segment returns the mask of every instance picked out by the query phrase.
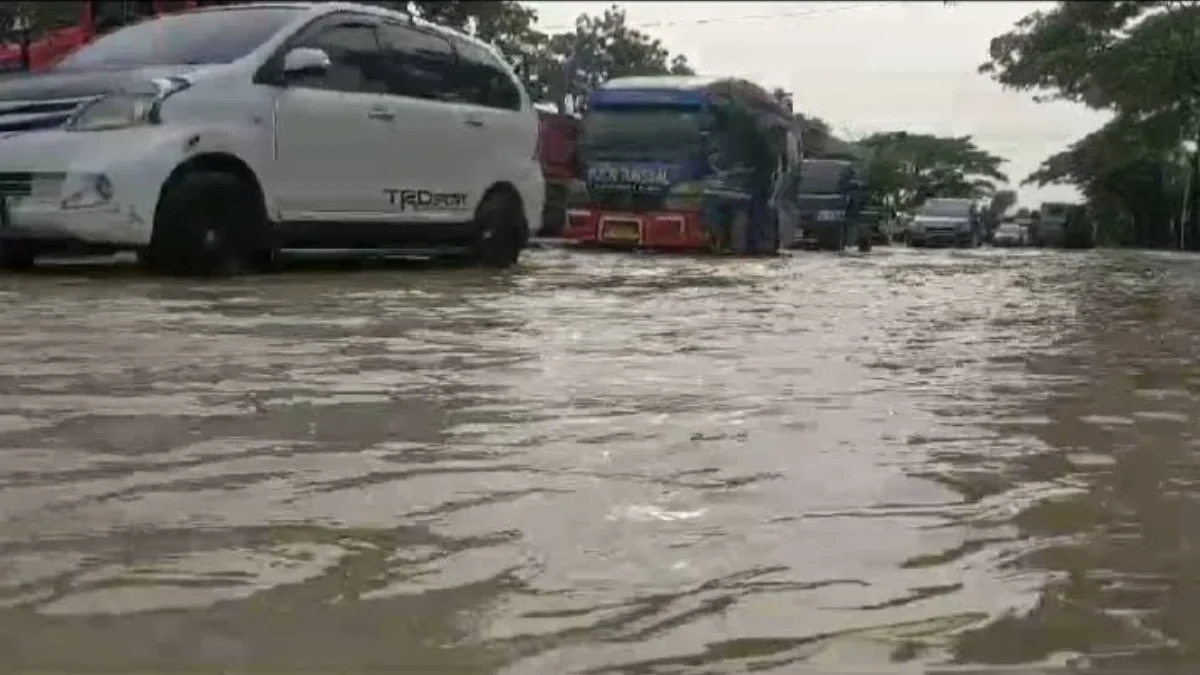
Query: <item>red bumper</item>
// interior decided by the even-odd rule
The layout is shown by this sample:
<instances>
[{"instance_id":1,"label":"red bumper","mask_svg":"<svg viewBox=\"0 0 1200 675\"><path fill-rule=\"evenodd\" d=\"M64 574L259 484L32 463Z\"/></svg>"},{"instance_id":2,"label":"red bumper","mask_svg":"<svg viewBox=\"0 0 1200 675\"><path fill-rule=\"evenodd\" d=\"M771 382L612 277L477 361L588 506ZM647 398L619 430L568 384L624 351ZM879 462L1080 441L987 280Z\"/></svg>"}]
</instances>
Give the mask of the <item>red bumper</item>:
<instances>
[{"instance_id":1,"label":"red bumper","mask_svg":"<svg viewBox=\"0 0 1200 675\"><path fill-rule=\"evenodd\" d=\"M567 213L567 221L563 233L564 239L579 244L613 248L671 250L707 250L711 248L711 242L699 212L671 211L654 211L641 213L609 212L587 209L570 209Z\"/></svg>"}]
</instances>

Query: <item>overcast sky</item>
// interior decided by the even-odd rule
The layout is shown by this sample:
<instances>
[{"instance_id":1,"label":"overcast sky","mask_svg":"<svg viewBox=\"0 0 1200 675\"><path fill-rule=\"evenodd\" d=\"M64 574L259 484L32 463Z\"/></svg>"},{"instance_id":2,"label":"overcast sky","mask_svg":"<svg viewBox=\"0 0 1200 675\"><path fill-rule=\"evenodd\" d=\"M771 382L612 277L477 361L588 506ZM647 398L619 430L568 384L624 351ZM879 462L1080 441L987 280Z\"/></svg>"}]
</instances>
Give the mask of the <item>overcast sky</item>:
<instances>
[{"instance_id":1,"label":"overcast sky","mask_svg":"<svg viewBox=\"0 0 1200 675\"><path fill-rule=\"evenodd\" d=\"M937 2L636 2L622 3L631 25L657 37L673 52L687 54L698 73L740 76L769 88L780 86L793 92L797 110L823 117L839 132L851 138L875 131L902 129L946 135L971 134L980 146L1009 160L1005 168L1014 186L1034 169L1042 159L1104 123L1104 116L1076 105L1034 103L1029 94L1005 91L975 70L986 58L989 41L1027 13L1052 3L1020 2L960 2L949 8ZM611 2L530 2L539 12L542 30L560 30L572 25L579 13L601 13ZM1043 200L1074 199L1074 188L1053 186L1044 189L1018 188L1022 205L1035 206Z\"/></svg>"}]
</instances>

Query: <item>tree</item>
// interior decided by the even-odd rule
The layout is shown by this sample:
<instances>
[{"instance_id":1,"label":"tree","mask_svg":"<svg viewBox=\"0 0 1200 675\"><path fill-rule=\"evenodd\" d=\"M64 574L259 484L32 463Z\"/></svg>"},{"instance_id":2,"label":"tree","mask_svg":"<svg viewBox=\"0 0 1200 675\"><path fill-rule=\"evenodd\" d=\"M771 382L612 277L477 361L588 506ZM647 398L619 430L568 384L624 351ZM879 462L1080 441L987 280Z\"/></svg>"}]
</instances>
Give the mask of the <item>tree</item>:
<instances>
[{"instance_id":1,"label":"tree","mask_svg":"<svg viewBox=\"0 0 1200 675\"><path fill-rule=\"evenodd\" d=\"M1035 12L1019 20L1012 30L991 40L990 58L979 70L1010 89L1035 92L1039 100L1056 99L1076 102L1114 113L1112 122L1050 158L1026 181L1042 184L1065 183L1078 185L1090 201L1099 222L1102 237L1116 238L1127 235L1131 244L1163 246L1179 239L1171 230L1182 228L1182 212L1170 208L1172 203L1182 205L1183 195L1175 194L1185 140L1190 140L1193 177L1200 162L1195 143L1200 139L1200 5L1195 2L1060 2L1052 10ZM1200 191L1192 190L1190 243L1200 247Z\"/></svg>"},{"instance_id":2,"label":"tree","mask_svg":"<svg viewBox=\"0 0 1200 675\"><path fill-rule=\"evenodd\" d=\"M574 30L550 36L546 40L539 54L530 64L530 89L552 100L561 110L582 110L589 94L602 83L612 78L635 75L694 74L685 56L670 54L660 41L626 24L626 13L615 4L599 16L579 15Z\"/></svg>"},{"instance_id":3,"label":"tree","mask_svg":"<svg viewBox=\"0 0 1200 675\"><path fill-rule=\"evenodd\" d=\"M867 169L868 183L876 201L888 208L899 211L910 210L930 198L941 197L981 198L993 195L998 185L1008 181L1000 169L1005 159L977 147L970 136L948 137L902 132L873 133L857 142L868 154Z\"/></svg>"},{"instance_id":4,"label":"tree","mask_svg":"<svg viewBox=\"0 0 1200 675\"><path fill-rule=\"evenodd\" d=\"M1016 205L1017 197L1016 192L1012 190L999 190L994 193L987 207L984 211L983 215L986 226L990 229L994 229L999 223L1006 213Z\"/></svg>"}]
</instances>

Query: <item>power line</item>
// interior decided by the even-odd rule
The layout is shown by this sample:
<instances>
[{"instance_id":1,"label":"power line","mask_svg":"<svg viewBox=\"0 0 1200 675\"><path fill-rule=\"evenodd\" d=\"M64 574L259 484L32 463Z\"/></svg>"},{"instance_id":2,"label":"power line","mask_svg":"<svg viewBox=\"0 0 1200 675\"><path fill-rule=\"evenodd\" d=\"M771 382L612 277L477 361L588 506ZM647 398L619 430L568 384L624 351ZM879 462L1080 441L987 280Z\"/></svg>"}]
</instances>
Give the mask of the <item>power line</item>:
<instances>
[{"instance_id":1,"label":"power line","mask_svg":"<svg viewBox=\"0 0 1200 675\"><path fill-rule=\"evenodd\" d=\"M634 29L659 28L686 25L713 25L739 21L762 20L772 20L786 18L793 18L885 6L893 3L881 2L866 4L842 4L833 7L811 8L797 11L766 14L743 15L731 17L720 17L672 21L661 21L626 25ZM548 33L559 33L574 30L575 24L564 26L539 29Z\"/></svg>"}]
</instances>

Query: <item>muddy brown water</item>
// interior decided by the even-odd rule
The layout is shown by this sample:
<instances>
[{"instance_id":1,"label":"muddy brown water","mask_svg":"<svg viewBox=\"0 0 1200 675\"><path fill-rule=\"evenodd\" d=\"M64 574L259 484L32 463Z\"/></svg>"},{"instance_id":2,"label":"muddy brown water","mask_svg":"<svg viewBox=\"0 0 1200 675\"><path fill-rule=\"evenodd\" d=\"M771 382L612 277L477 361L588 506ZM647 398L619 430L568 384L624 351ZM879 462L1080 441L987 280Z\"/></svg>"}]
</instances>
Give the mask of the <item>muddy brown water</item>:
<instances>
[{"instance_id":1,"label":"muddy brown water","mask_svg":"<svg viewBox=\"0 0 1200 675\"><path fill-rule=\"evenodd\" d=\"M514 273L396 268L361 271L303 271L217 282L162 281L117 268L73 269L0 277L0 665L5 671L601 674L899 672L968 669L972 672L1190 672L1200 664L1200 464L1196 459L1200 377L1200 258L1128 252L918 251L896 248L860 255L803 254L776 260L710 260L535 250Z\"/></svg>"}]
</instances>

